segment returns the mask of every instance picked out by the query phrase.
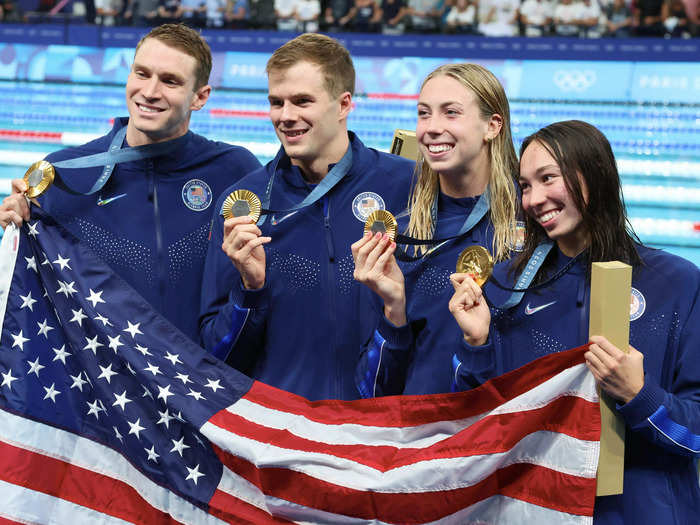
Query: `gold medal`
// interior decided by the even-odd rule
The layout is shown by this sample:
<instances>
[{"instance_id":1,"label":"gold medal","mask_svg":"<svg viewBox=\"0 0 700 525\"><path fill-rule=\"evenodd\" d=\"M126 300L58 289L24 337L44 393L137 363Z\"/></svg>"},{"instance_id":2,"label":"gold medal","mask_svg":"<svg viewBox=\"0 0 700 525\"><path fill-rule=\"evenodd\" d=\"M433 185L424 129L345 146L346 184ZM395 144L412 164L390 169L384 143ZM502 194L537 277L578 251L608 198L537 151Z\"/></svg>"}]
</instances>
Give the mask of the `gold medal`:
<instances>
[{"instance_id":1,"label":"gold medal","mask_svg":"<svg viewBox=\"0 0 700 525\"><path fill-rule=\"evenodd\" d=\"M373 234L378 232L387 234L389 238L394 241L397 229L397 224L396 220L392 214L385 210L376 210L370 214L365 223L364 228L364 232L370 232Z\"/></svg>"},{"instance_id":2,"label":"gold medal","mask_svg":"<svg viewBox=\"0 0 700 525\"><path fill-rule=\"evenodd\" d=\"M457 273L466 273L471 275L480 287L488 280L492 273L494 263L491 255L486 248L479 245L473 245L464 249L458 257L456 268Z\"/></svg>"},{"instance_id":3,"label":"gold medal","mask_svg":"<svg viewBox=\"0 0 700 525\"><path fill-rule=\"evenodd\" d=\"M257 195L250 191L246 190L236 190L226 198L222 207L221 213L225 219L249 215L256 224L261 215L261 202Z\"/></svg>"},{"instance_id":4,"label":"gold medal","mask_svg":"<svg viewBox=\"0 0 700 525\"><path fill-rule=\"evenodd\" d=\"M27 186L26 195L30 198L34 198L39 196L47 190L53 182L55 175L55 169L50 163L44 160L41 160L31 165L26 172L23 178Z\"/></svg>"}]
</instances>

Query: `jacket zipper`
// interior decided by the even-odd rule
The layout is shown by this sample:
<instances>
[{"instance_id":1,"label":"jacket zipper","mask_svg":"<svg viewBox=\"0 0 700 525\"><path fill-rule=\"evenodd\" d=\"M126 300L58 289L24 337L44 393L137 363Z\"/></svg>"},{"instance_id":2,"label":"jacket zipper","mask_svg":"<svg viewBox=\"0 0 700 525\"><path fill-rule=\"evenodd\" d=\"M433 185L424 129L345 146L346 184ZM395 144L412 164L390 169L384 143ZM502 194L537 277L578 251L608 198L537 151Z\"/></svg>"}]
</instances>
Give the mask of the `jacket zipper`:
<instances>
[{"instance_id":1,"label":"jacket zipper","mask_svg":"<svg viewBox=\"0 0 700 525\"><path fill-rule=\"evenodd\" d=\"M322 204L325 234L328 255L327 274L328 310L329 314L330 326L332 327L336 325L336 321L335 317L336 311L336 296L337 284L335 278L335 253L332 232L330 222L330 203L327 195L322 198ZM335 358L336 368L334 385L335 395L336 399L342 397L341 386L341 356L337 355L338 350L337 337L337 332L333 330L332 348Z\"/></svg>"},{"instance_id":2,"label":"jacket zipper","mask_svg":"<svg viewBox=\"0 0 700 525\"><path fill-rule=\"evenodd\" d=\"M167 282L167 262L165 257L162 234L157 188L155 177L154 166L153 160L147 160L147 170L149 177L149 193L152 199L153 205L154 223L156 246L156 255L155 259L156 265L155 272L159 296L159 308L162 312L167 300L166 296Z\"/></svg>"}]
</instances>

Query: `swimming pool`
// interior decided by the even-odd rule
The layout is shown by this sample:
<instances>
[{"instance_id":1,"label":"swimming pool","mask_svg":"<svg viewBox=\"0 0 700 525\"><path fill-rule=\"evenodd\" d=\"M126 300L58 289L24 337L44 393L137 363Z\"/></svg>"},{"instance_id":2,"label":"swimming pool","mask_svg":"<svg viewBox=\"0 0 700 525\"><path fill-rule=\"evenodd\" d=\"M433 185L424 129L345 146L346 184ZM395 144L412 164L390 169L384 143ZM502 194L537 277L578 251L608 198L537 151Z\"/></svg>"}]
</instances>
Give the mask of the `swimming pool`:
<instances>
[{"instance_id":1,"label":"swimming pool","mask_svg":"<svg viewBox=\"0 0 700 525\"><path fill-rule=\"evenodd\" d=\"M511 103L512 130L516 149L527 135L554 121L580 119L596 125L609 139L618 160L628 212L634 229L645 243L666 249L700 264L700 106L689 104L616 103L513 99ZM23 175L29 165L52 151L67 146L81 144L108 131L113 117L127 114L123 86L0 81L0 97L5 102L0 110L0 194L9 192L9 180ZM193 114L191 129L212 139L238 144L248 148L264 163L274 157L279 145L267 116L268 104L265 92L216 89L203 110ZM415 129L415 99L410 96L372 95L359 94L354 97L355 106L348 124L368 146L388 151L395 129Z\"/></svg>"}]
</instances>

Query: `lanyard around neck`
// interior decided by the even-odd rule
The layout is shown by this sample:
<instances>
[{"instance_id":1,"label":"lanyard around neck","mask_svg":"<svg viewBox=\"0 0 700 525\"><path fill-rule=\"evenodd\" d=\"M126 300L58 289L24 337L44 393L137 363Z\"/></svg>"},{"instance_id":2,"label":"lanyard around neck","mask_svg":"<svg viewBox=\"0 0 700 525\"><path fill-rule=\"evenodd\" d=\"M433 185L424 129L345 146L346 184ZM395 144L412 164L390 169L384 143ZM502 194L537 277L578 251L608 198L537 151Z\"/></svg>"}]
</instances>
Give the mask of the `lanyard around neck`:
<instances>
[{"instance_id":1,"label":"lanyard around neck","mask_svg":"<svg viewBox=\"0 0 700 525\"><path fill-rule=\"evenodd\" d=\"M348 149L340 160L328 173L321 181L301 202L286 210L273 210L269 209L274 181L278 168L279 163L284 155L284 149L281 148L274 160L273 169L266 188L264 199L262 203L261 217L257 224L260 226L264 224L268 215L275 213L285 213L292 212L311 205L315 203L327 194L350 170L353 161L352 146L348 144Z\"/></svg>"},{"instance_id":2,"label":"lanyard around neck","mask_svg":"<svg viewBox=\"0 0 700 525\"><path fill-rule=\"evenodd\" d=\"M78 191L68 185L59 175L53 183L63 190L74 195L91 195L102 189L112 175L115 165L120 163L146 159L170 153L180 144L177 138L169 141L139 146L122 148L127 129L126 125L116 132L110 144L108 151L52 163L55 168L71 169L104 166L101 175L87 192Z\"/></svg>"},{"instance_id":3,"label":"lanyard around neck","mask_svg":"<svg viewBox=\"0 0 700 525\"><path fill-rule=\"evenodd\" d=\"M407 254L402 250L397 250L396 255L397 259L406 262L415 261L424 257L431 255L447 242L459 238L468 233L481 221L488 212L490 208L490 199L488 186L467 217L456 235L440 239L433 239L423 240L401 235L396 235L396 241L398 244L411 245L434 245L426 253L416 256L411 256ZM431 213L432 221L435 231L437 228L437 203L440 198L436 195L431 208Z\"/></svg>"}]
</instances>

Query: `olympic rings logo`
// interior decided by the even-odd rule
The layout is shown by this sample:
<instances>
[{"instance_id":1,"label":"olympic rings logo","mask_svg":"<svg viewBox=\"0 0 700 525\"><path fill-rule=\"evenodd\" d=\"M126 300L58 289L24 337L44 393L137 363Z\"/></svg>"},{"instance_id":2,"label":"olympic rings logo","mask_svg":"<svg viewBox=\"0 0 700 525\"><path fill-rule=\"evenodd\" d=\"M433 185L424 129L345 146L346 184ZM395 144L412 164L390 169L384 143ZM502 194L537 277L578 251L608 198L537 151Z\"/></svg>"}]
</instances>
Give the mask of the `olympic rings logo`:
<instances>
[{"instance_id":1,"label":"olympic rings logo","mask_svg":"<svg viewBox=\"0 0 700 525\"><path fill-rule=\"evenodd\" d=\"M596 72L592 70L557 70L554 74L554 82L563 92L572 92L570 91L583 92L596 83L597 77Z\"/></svg>"}]
</instances>

